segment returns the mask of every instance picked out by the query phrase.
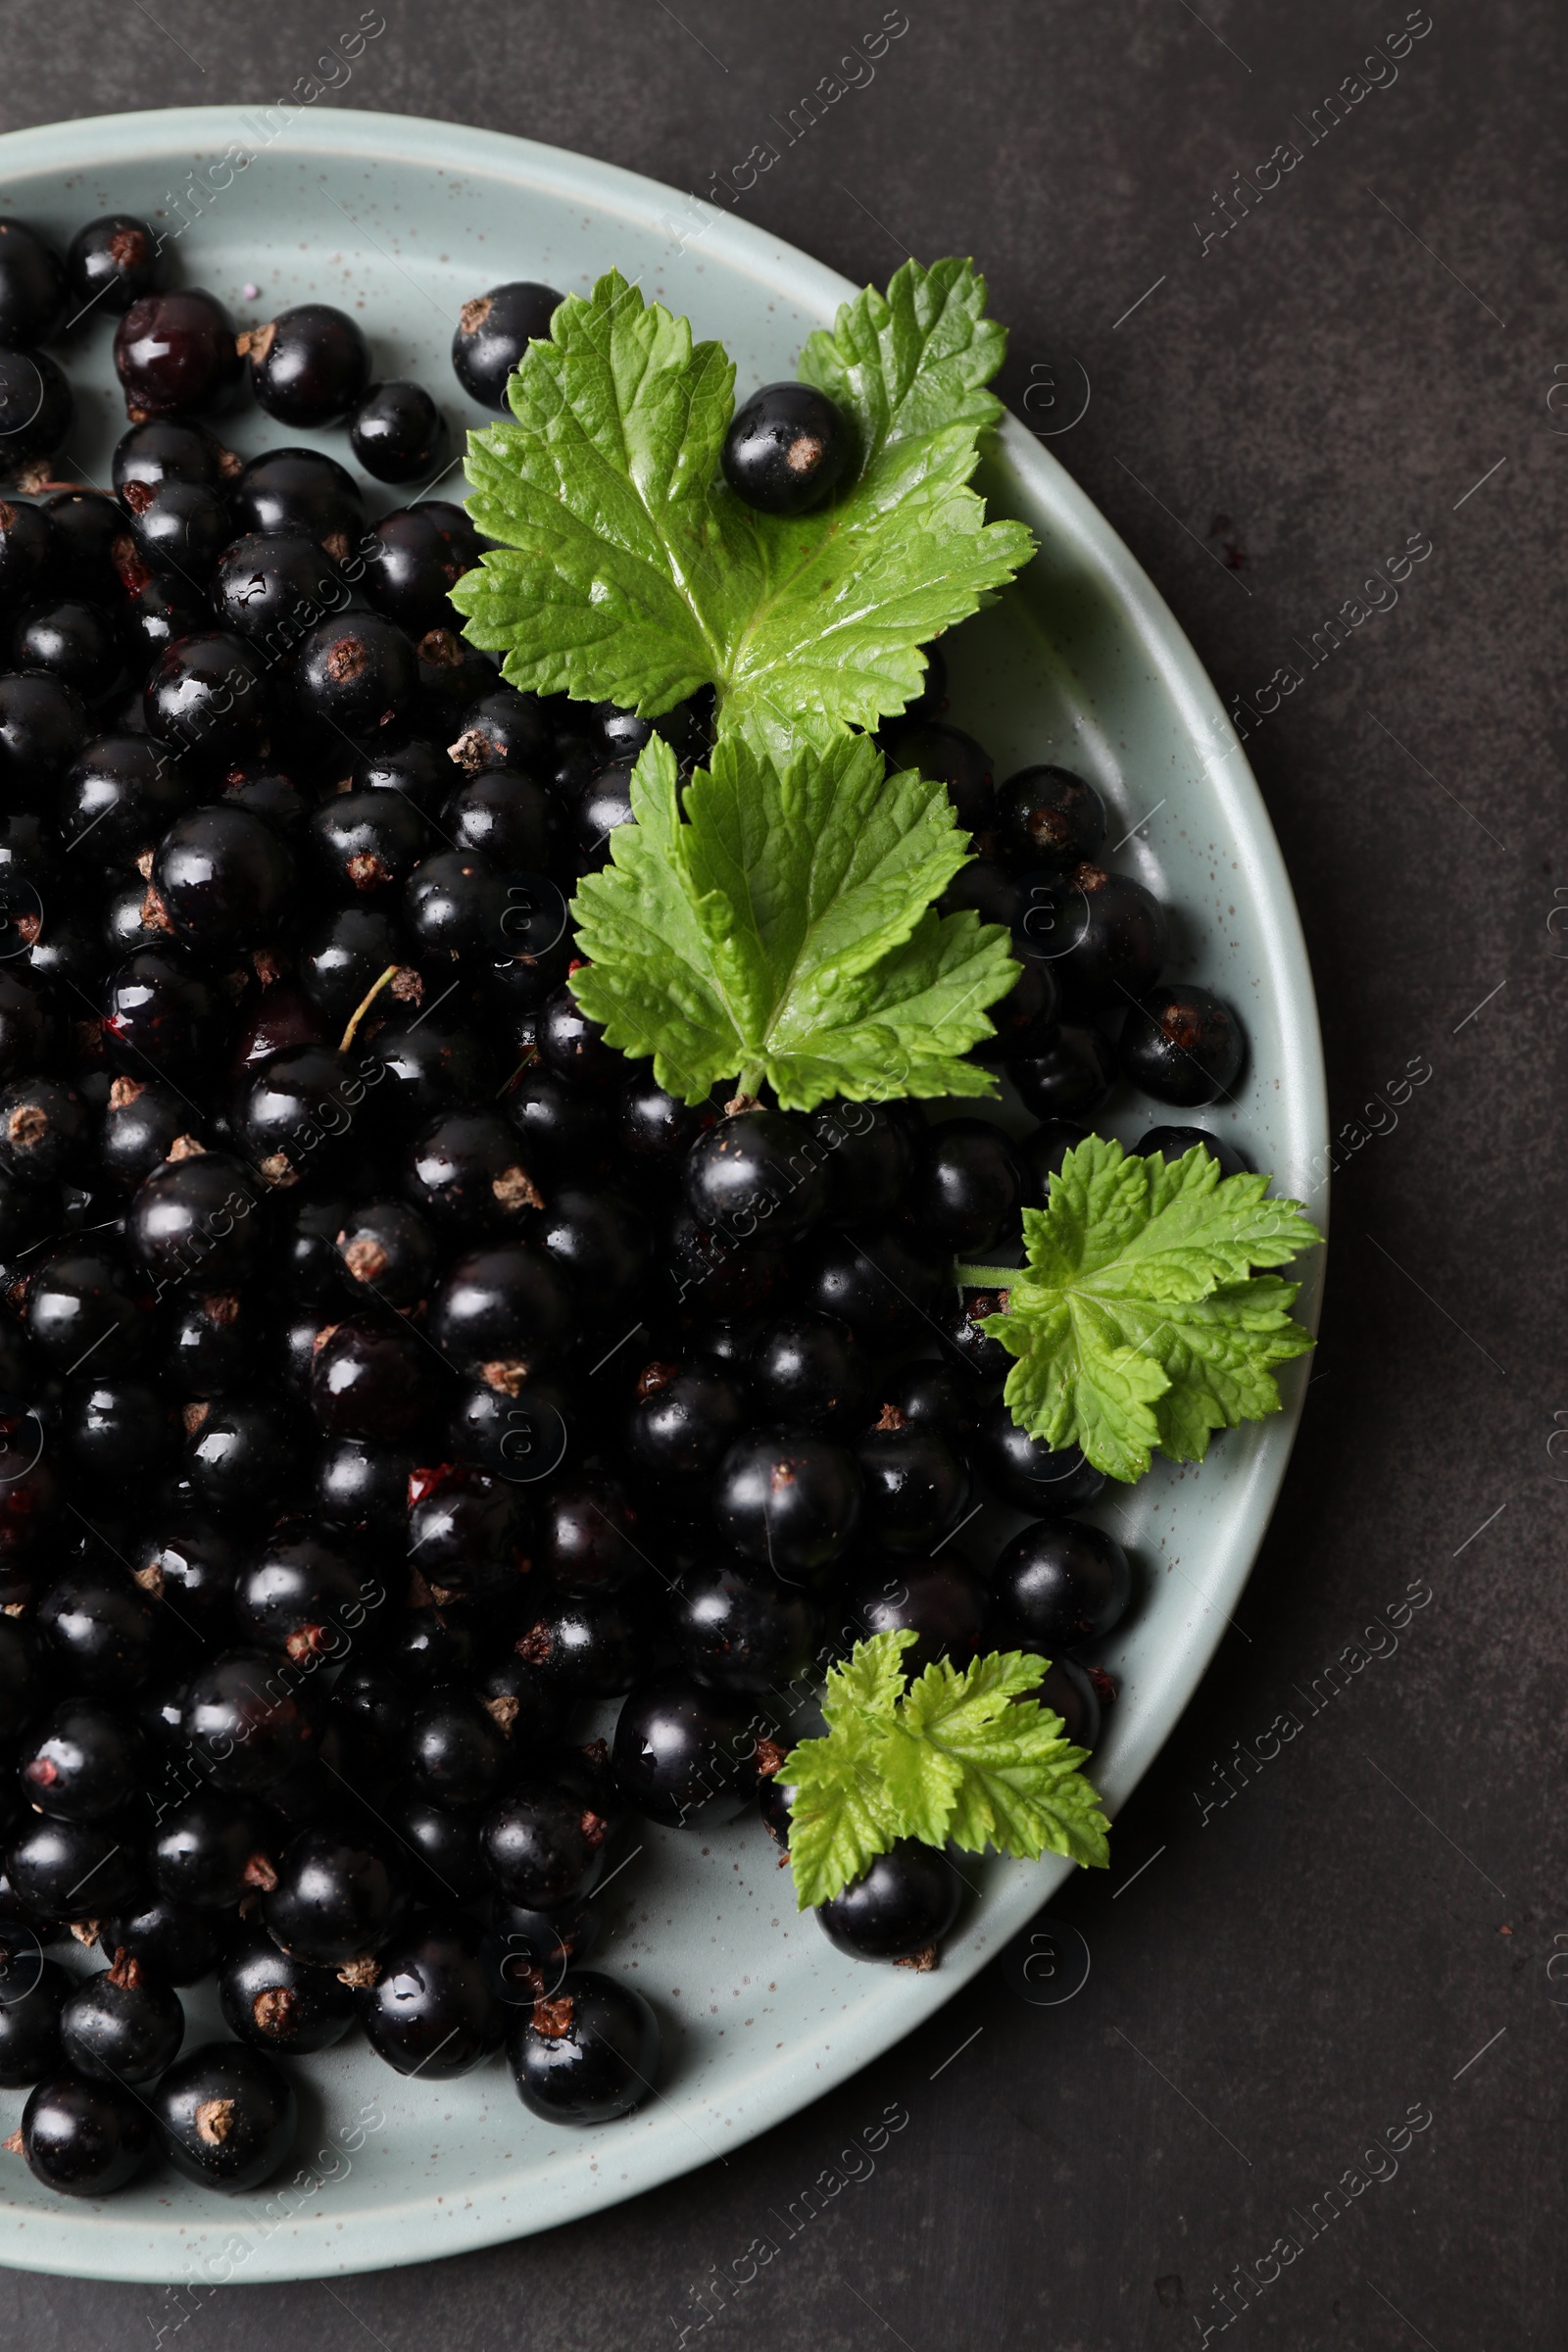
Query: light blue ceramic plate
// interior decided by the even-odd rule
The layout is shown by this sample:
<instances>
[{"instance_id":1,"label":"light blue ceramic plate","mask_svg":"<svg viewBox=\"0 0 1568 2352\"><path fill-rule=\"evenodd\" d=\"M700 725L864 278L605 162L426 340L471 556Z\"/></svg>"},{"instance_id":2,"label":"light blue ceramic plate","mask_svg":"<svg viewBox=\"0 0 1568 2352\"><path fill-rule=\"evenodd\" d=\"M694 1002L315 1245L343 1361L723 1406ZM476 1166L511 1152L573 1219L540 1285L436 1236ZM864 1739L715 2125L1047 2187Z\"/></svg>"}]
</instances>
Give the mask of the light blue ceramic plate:
<instances>
[{"instance_id":1,"label":"light blue ceramic plate","mask_svg":"<svg viewBox=\"0 0 1568 2352\"><path fill-rule=\"evenodd\" d=\"M499 2061L455 2083L405 2082L356 2043L309 2064L298 2182L230 2200L160 2178L101 2206L51 2198L15 2159L0 2159L0 2261L43 2271L150 2281L273 2280L414 2262L519 2235L588 2214L728 2151L843 2081L947 2001L1044 1902L1065 1874L1062 1863L975 1865L976 1898L936 1975L858 1966L834 1952L810 1918L798 1922L766 1838L748 1820L708 1839L653 1829L620 1880L602 1964L641 1984L664 2019L670 2060L661 2095L621 2125L571 2135L524 2113ZM0 211L37 221L63 241L85 219L121 209L179 225L179 269L253 322L291 301L325 298L362 318L381 372L416 374L438 392L460 426L482 420L459 396L447 353L461 301L504 279L526 276L581 292L612 264L729 347L743 386L791 373L804 337L856 289L761 230L600 162L434 121L302 108L290 120L218 108L103 118L0 138ZM1312 985L1292 893L1263 804L1217 697L1177 623L1124 546L1040 442L1009 419L987 469L995 509L1026 519L1042 549L1021 583L953 641L953 715L991 747L1000 772L1050 758L1090 772L1111 805L1120 856L1178 911L1177 969L1203 976L1243 1009L1252 1046L1244 1091L1213 1122L1321 1216L1327 1106ZM1307 1374L1295 1366L1280 1417L1223 1439L1202 1470L1159 1470L1127 1496L1112 1522L1141 1562L1144 1602L1104 1658L1122 1688L1095 1772L1113 1813L1152 1763L1200 1677L1251 1567L1285 1470ZM122 419L104 324L75 336L68 361L83 413L70 455L81 474L104 483ZM243 453L290 437L250 411L227 433ZM1130 1144L1157 1112L1127 1101L1102 1121ZM21 2093L0 2093L0 2138L19 2121ZM193 2028L217 2029L208 1993L190 1998ZM347 462L343 435L319 440ZM1316 1265L1302 1311L1315 1314Z\"/></svg>"}]
</instances>

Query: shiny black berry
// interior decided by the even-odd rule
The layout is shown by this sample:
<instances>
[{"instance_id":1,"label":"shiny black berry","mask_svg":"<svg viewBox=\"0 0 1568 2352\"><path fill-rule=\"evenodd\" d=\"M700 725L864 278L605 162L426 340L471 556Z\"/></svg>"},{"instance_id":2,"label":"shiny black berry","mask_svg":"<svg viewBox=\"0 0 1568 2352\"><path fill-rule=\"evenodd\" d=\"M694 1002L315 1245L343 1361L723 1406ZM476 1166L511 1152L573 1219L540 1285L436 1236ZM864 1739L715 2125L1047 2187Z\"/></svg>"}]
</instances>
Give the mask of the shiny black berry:
<instances>
[{"instance_id":1,"label":"shiny black berry","mask_svg":"<svg viewBox=\"0 0 1568 2352\"><path fill-rule=\"evenodd\" d=\"M961 1512L968 1495L968 1470L940 1432L928 1424L906 1423L897 1406L885 1405L874 1428L860 1439L854 1451L863 1489L863 1532L868 1541L890 1553L913 1552L927 1558Z\"/></svg>"},{"instance_id":2,"label":"shiny black berry","mask_svg":"<svg viewBox=\"0 0 1568 2352\"><path fill-rule=\"evenodd\" d=\"M437 468L448 442L446 419L431 395L418 383L398 377L372 384L363 396L350 420L351 440L358 463L378 481L400 484L427 477Z\"/></svg>"},{"instance_id":3,"label":"shiny black berry","mask_svg":"<svg viewBox=\"0 0 1568 2352\"><path fill-rule=\"evenodd\" d=\"M143 714L149 734L212 766L242 760L264 748L271 722L272 679L264 658L241 639L221 631L207 631L172 642L152 669L143 696Z\"/></svg>"},{"instance_id":4,"label":"shiny black berry","mask_svg":"<svg viewBox=\"0 0 1568 2352\"><path fill-rule=\"evenodd\" d=\"M375 2053L398 2072L434 2081L451 2080L469 2072L500 2046L507 2028L507 2011L495 1993L482 1954L482 1930L454 1911L426 1917L379 1952L375 1983L359 1990L355 2003L368 2039Z\"/></svg>"},{"instance_id":5,"label":"shiny black berry","mask_svg":"<svg viewBox=\"0 0 1568 2352\"><path fill-rule=\"evenodd\" d=\"M933 1557L916 1556L870 1562L851 1572L836 1601L845 1642L868 1639L890 1632L911 1629L919 1639L902 1653L902 1670L913 1680L930 1664L946 1657L961 1670L990 1642L991 1592L986 1580L957 1555L940 1551Z\"/></svg>"},{"instance_id":6,"label":"shiny black berry","mask_svg":"<svg viewBox=\"0 0 1568 2352\"><path fill-rule=\"evenodd\" d=\"M1239 1020L1228 1004L1204 987L1189 982L1153 989L1130 1008L1117 1045L1122 1073L1135 1085L1161 1102L1186 1109L1209 1103L1230 1093L1239 1077L1245 1054L1245 1036Z\"/></svg>"},{"instance_id":7,"label":"shiny black berry","mask_svg":"<svg viewBox=\"0 0 1568 2352\"><path fill-rule=\"evenodd\" d=\"M273 1659L262 1654L230 1653L200 1669L187 1687L181 1719L183 1735L216 1787L240 1794L264 1793L289 1777L317 1751L317 1725L296 1681Z\"/></svg>"},{"instance_id":8,"label":"shiny black berry","mask_svg":"<svg viewBox=\"0 0 1568 2352\"><path fill-rule=\"evenodd\" d=\"M78 309L113 316L122 314L135 301L158 290L162 275L160 240L145 221L133 216L116 214L96 219L77 229L66 253L65 267L70 292Z\"/></svg>"},{"instance_id":9,"label":"shiny black berry","mask_svg":"<svg viewBox=\"0 0 1568 2352\"><path fill-rule=\"evenodd\" d=\"M672 1828L710 1828L737 1817L756 1792L760 1775L755 1700L751 1695L718 1690L682 1668L664 1673L637 1686L622 1703L612 1749L615 1784L623 1800L651 1819Z\"/></svg>"},{"instance_id":10,"label":"shiny black berry","mask_svg":"<svg viewBox=\"0 0 1568 2352\"><path fill-rule=\"evenodd\" d=\"M72 2072L59 2072L38 2082L24 2108L21 2130L22 2151L30 2171L45 2186L69 2195L97 2198L122 2189L142 2171L153 2149L153 2128L144 2099L133 2091L107 2082L93 2082Z\"/></svg>"},{"instance_id":11,"label":"shiny black berry","mask_svg":"<svg viewBox=\"0 0 1568 2352\"><path fill-rule=\"evenodd\" d=\"M826 394L808 384L780 381L760 388L738 410L725 437L721 455L722 471L731 489L750 507L773 515L798 515L825 501L852 469L856 456L851 429L841 410Z\"/></svg>"},{"instance_id":12,"label":"shiny black berry","mask_svg":"<svg viewBox=\"0 0 1568 2352\"><path fill-rule=\"evenodd\" d=\"M240 2043L214 2041L187 2052L172 2067L150 2095L164 2152L176 2171L202 2185L239 2191L258 2187L278 2171L289 2155L299 2119L296 2093L284 2071L265 2055Z\"/></svg>"},{"instance_id":13,"label":"shiny black berry","mask_svg":"<svg viewBox=\"0 0 1568 2352\"><path fill-rule=\"evenodd\" d=\"M815 1910L819 1923L833 1944L852 1958L883 1962L922 1960L934 1966L936 1951L956 1917L961 1889L957 1876L941 1851L914 1838L904 1838L874 1860L867 1871Z\"/></svg>"},{"instance_id":14,"label":"shiny black berry","mask_svg":"<svg viewBox=\"0 0 1568 2352\"><path fill-rule=\"evenodd\" d=\"M62 1968L44 1958L35 1936L0 1923L0 2087L10 2089L31 2084L60 2066L59 2021L61 2008L72 1987L72 1980Z\"/></svg>"},{"instance_id":15,"label":"shiny black berry","mask_svg":"<svg viewBox=\"0 0 1568 2352\"><path fill-rule=\"evenodd\" d=\"M1081 862L1097 858L1105 838L1105 808L1097 788L1073 772L1054 765L1034 765L1017 771L999 788L997 796L996 834L999 855L1016 871L1066 873Z\"/></svg>"},{"instance_id":16,"label":"shiny black berry","mask_svg":"<svg viewBox=\"0 0 1568 2352\"><path fill-rule=\"evenodd\" d=\"M63 316L67 298L66 272L56 249L36 230L14 217L0 219L0 344L23 351L49 339Z\"/></svg>"},{"instance_id":17,"label":"shiny black berry","mask_svg":"<svg viewBox=\"0 0 1568 2352\"><path fill-rule=\"evenodd\" d=\"M701 1227L742 1244L760 1239L782 1244L798 1240L822 1218L828 1203L828 1189L822 1166L823 1152L805 1121L787 1113L759 1107L735 1112L700 1137L687 1156L683 1178L687 1203Z\"/></svg>"},{"instance_id":18,"label":"shiny black berry","mask_svg":"<svg viewBox=\"0 0 1568 2352\"><path fill-rule=\"evenodd\" d=\"M508 2055L520 2099L530 2111L546 2121L580 2126L611 2121L631 2111L657 2089L662 2060L662 2038L656 2015L643 1995L626 1983L586 1969L567 1974L559 1989L517 2012L509 2033Z\"/></svg>"},{"instance_id":19,"label":"shiny black berry","mask_svg":"<svg viewBox=\"0 0 1568 2352\"><path fill-rule=\"evenodd\" d=\"M1103 1489L1105 1476L1087 1462L1077 1446L1054 1450L1016 1423L1008 1406L1000 1397L984 1412L978 1425L972 1458L977 1475L1003 1499L1038 1515L1058 1515L1093 1501Z\"/></svg>"},{"instance_id":20,"label":"shiny black berry","mask_svg":"<svg viewBox=\"0 0 1568 2352\"><path fill-rule=\"evenodd\" d=\"M109 1816L122 1804L144 1765L143 1741L133 1722L104 1701L79 1696L61 1701L24 1745L19 1760L20 1778L27 1800L40 1812L68 1819L88 1820Z\"/></svg>"},{"instance_id":21,"label":"shiny black berry","mask_svg":"<svg viewBox=\"0 0 1568 2352\"><path fill-rule=\"evenodd\" d=\"M453 368L464 387L481 406L508 414L507 385L512 372L519 365L529 342L549 338L551 319L563 297L550 287L532 281L510 281L463 304L451 350Z\"/></svg>"},{"instance_id":22,"label":"shiny black berry","mask_svg":"<svg viewBox=\"0 0 1568 2352\"><path fill-rule=\"evenodd\" d=\"M218 1971L218 1993L224 2020L239 2039L261 2049L291 2056L310 2055L338 2043L355 2021L355 1994L329 1968L310 1966L281 1951L270 1936L252 1930L230 1948Z\"/></svg>"},{"instance_id":23,"label":"shiny black berry","mask_svg":"<svg viewBox=\"0 0 1568 2352\"><path fill-rule=\"evenodd\" d=\"M270 416L288 425L318 428L337 421L356 406L369 383L369 353L363 331L349 315L326 304L309 303L286 310L265 325L247 330L239 339L242 356L248 360L252 385L259 404Z\"/></svg>"},{"instance_id":24,"label":"shiny black berry","mask_svg":"<svg viewBox=\"0 0 1568 2352\"><path fill-rule=\"evenodd\" d=\"M309 1964L339 1968L375 1952L394 1932L407 1905L399 1872L378 1845L350 1833L321 1827L303 1830L289 1844L279 1862L276 1885L263 1896L262 1917L267 1930L281 1948Z\"/></svg>"},{"instance_id":25,"label":"shiny black berry","mask_svg":"<svg viewBox=\"0 0 1568 2352\"><path fill-rule=\"evenodd\" d=\"M231 487L231 504L239 532L283 532L312 538L339 565L348 560L366 529L363 496L351 472L322 452L302 447L266 450L247 464Z\"/></svg>"},{"instance_id":26,"label":"shiny black berry","mask_svg":"<svg viewBox=\"0 0 1568 2352\"><path fill-rule=\"evenodd\" d=\"M0 473L13 479L40 460L53 456L69 438L74 421L74 401L69 380L46 353L0 350Z\"/></svg>"},{"instance_id":27,"label":"shiny black berry","mask_svg":"<svg viewBox=\"0 0 1568 2352\"><path fill-rule=\"evenodd\" d=\"M482 543L464 512L443 501L429 501L392 512L374 521L365 541L364 590L375 608L415 638L452 623L450 592L460 578L478 564Z\"/></svg>"},{"instance_id":28,"label":"shiny black berry","mask_svg":"<svg viewBox=\"0 0 1568 2352\"><path fill-rule=\"evenodd\" d=\"M175 2056L184 2033L184 2014L176 1993L155 1977L133 1953L120 1949L108 1969L85 1979L65 2001L60 2018L61 2048L67 2064L83 2076L128 2085L145 2084L161 2074Z\"/></svg>"},{"instance_id":29,"label":"shiny black berry","mask_svg":"<svg viewBox=\"0 0 1568 2352\"><path fill-rule=\"evenodd\" d=\"M1103 1530L1082 1521L1064 1518L1036 1522L1011 1539L999 1554L994 1573L998 1645L1034 1650L1050 1658L1109 1634L1124 1616L1132 1596L1132 1571L1123 1547Z\"/></svg>"},{"instance_id":30,"label":"shiny black berry","mask_svg":"<svg viewBox=\"0 0 1568 2352\"><path fill-rule=\"evenodd\" d=\"M1105 1103L1116 1083L1117 1071L1113 1050L1098 1029L1068 1025L1058 1029L1054 1042L1036 1054L1018 1057L1008 1063L1008 1073L1025 1104L1038 1118L1053 1123L1091 1117Z\"/></svg>"},{"instance_id":31,"label":"shiny black berry","mask_svg":"<svg viewBox=\"0 0 1568 2352\"><path fill-rule=\"evenodd\" d=\"M228 404L243 372L233 325L221 304L206 290L190 288L146 295L135 300L120 319L114 338L114 358L132 423L156 416L186 416L210 414Z\"/></svg>"}]
</instances>

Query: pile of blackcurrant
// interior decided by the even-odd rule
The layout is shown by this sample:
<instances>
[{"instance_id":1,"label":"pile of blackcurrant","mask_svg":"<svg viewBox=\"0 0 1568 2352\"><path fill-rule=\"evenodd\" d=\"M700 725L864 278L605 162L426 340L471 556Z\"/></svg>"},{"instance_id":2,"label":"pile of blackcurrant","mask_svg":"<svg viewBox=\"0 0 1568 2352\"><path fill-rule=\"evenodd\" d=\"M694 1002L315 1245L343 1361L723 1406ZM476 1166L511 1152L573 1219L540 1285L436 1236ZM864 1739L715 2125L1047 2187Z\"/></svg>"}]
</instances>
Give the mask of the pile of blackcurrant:
<instances>
[{"instance_id":1,"label":"pile of blackcurrant","mask_svg":"<svg viewBox=\"0 0 1568 2352\"><path fill-rule=\"evenodd\" d=\"M839 1102L794 1116L763 1100L684 1104L612 1051L573 1000L569 893L605 858L649 723L623 710L521 695L459 636L447 592L481 551L462 508L424 497L372 520L355 476L313 448L276 446L241 465L202 420L245 395L293 429L346 421L365 469L392 483L440 472L447 426L418 384L376 382L355 321L316 303L240 333L210 293L165 287L151 231L122 217L84 227L63 261L22 221L0 220L0 618L11 643L0 698L0 2086L32 2086L13 2146L50 2186L95 2197L132 2180L158 2150L191 2180L237 2190L263 2183L288 2155L297 2112L287 2065L358 2029L391 2068L439 2082L506 2050L521 2100L545 2118L588 2124L625 2113L655 2087L660 2028L630 1984L588 1967L626 1819L705 1831L752 1806L787 1841L790 1794L776 1780L792 1714L858 1637L912 1628L911 1665L1017 1644L1056 1659L1042 1693L1093 1746L1106 1683L1077 1660L1128 1608L1132 1574L1115 1541L1072 1514L1103 1482L1018 1430L999 1395L1005 1364L953 1260L1003 1250L1117 1076L1182 1109L1226 1092L1243 1054L1235 1015L1201 988L1161 985L1165 918L1147 889L1098 864L1106 825L1093 786L1054 766L994 783L981 747L946 722L942 653L887 753L945 781L981 850L949 896L1013 927L1022 968L987 1050L1043 1123L1019 1141L987 1120ZM846 1952L926 1966L956 1912L957 1883L940 1853L902 1845L819 1915ZM776 508L830 495L842 460L832 416L772 387L741 412L724 466L738 493ZM73 407L67 374L45 351L68 318L111 313L129 418L107 493L50 482ZM559 298L513 284L466 305L453 355L464 386L490 405ZM213 1975L232 2038L186 2048L178 1989ZM983 1569L957 1544L988 1495L1030 1520ZM701 697L654 723L688 763L711 739ZM44 1953L74 1938L105 1963L83 1980ZM589 1738L601 1701L620 1702L612 1738Z\"/></svg>"}]
</instances>

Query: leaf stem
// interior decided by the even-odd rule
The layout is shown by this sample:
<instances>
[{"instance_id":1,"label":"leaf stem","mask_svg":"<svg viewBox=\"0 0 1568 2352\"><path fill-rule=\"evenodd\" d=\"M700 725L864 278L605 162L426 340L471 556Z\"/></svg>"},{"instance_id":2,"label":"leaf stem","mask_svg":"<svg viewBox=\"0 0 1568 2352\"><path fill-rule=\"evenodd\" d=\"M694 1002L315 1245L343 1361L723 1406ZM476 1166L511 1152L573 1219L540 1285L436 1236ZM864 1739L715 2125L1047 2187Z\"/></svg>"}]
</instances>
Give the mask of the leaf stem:
<instances>
[{"instance_id":1,"label":"leaf stem","mask_svg":"<svg viewBox=\"0 0 1568 2352\"><path fill-rule=\"evenodd\" d=\"M988 1290L1011 1290L1028 1269L1020 1266L1004 1267L958 1264L955 1268L956 1279L961 1287Z\"/></svg>"},{"instance_id":2,"label":"leaf stem","mask_svg":"<svg viewBox=\"0 0 1568 2352\"><path fill-rule=\"evenodd\" d=\"M395 978L400 967L394 964L385 968L358 1005L345 1027L338 1049L340 1054L346 1054L353 1042L360 1026L377 996Z\"/></svg>"}]
</instances>

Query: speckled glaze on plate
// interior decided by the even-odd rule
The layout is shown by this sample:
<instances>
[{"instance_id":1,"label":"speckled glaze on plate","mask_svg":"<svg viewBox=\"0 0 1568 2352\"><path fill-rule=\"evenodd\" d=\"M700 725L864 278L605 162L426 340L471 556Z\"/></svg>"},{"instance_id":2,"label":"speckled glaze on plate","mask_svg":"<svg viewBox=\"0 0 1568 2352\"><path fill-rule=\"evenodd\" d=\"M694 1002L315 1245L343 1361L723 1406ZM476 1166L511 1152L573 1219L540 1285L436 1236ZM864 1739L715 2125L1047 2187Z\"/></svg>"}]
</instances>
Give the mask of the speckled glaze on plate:
<instances>
[{"instance_id":1,"label":"speckled glaze on plate","mask_svg":"<svg viewBox=\"0 0 1568 2352\"><path fill-rule=\"evenodd\" d=\"M0 2261L38 2271L143 2281L271 2281L410 2263L484 2245L583 2216L725 2153L842 2081L929 2016L1031 1919L1069 1865L974 1864L975 1892L935 1975L860 1966L835 1953L810 1918L797 1920L770 1843L751 1818L707 1838L650 1828L612 1893L600 1964L641 1985L664 2021L668 2064L659 2096L622 2124L569 2134L526 2114L500 2060L454 2083L406 2082L356 2041L303 2065L299 2167L308 2183L230 2199L159 2176L102 2204L53 2198L12 2158L0 2163ZM760 229L612 166L527 142L417 118L302 110L184 109L74 122L0 137L0 210L40 222L61 241L94 215L122 209L178 226L177 270L256 322L286 303L324 298L356 313L370 338L377 370L426 381L459 426L482 420L458 390L447 354L460 302L514 276L582 292L612 264L729 347L744 386L792 373L802 339L856 289ZM1009 418L982 479L996 511L1026 519L1041 543L1024 579L952 643L952 717L984 738L1003 775L1027 760L1056 760L1091 773L1111 806L1118 860L1157 888L1175 911L1174 970L1203 976L1243 1009L1251 1053L1239 1097L1209 1120L1323 1218L1327 1104L1312 985L1293 897L1264 807L1219 700L1178 625L1127 550L1044 446ZM1113 1814L1151 1764L1197 1685L1251 1566L1284 1474L1307 1374L1289 1367L1282 1415L1222 1439L1202 1469L1158 1468L1106 1518L1139 1561L1141 1601L1103 1656L1122 1689L1094 1771ZM82 414L69 458L100 483L123 421L104 324L89 323L66 354ZM344 434L289 435L252 409L219 426L243 453L285 439L316 442L352 464ZM1131 1143L1159 1112L1119 1099L1099 1124ZM193 2036L220 2030L210 1985L186 1995ZM0 2138L19 2121L24 2094L0 2092ZM1300 1311L1315 1321L1322 1252L1316 1253ZM370 486L374 512L404 502Z\"/></svg>"}]
</instances>

